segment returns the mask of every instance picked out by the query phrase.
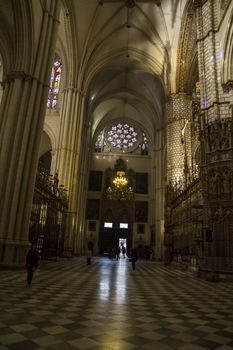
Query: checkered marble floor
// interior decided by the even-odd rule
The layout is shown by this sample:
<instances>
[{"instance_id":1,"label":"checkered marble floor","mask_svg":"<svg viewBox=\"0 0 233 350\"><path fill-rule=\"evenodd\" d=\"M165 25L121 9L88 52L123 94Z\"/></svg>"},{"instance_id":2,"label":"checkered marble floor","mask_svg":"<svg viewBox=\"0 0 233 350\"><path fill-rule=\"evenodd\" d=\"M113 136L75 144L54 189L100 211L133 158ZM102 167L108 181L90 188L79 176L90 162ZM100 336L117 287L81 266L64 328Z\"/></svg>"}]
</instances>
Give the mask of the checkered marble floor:
<instances>
[{"instance_id":1,"label":"checkered marble floor","mask_svg":"<svg viewBox=\"0 0 233 350\"><path fill-rule=\"evenodd\" d=\"M81 257L70 261L41 261L39 269L36 271L31 289L26 287L26 272L0 270L0 350L41 350L45 349L56 350L136 350L140 349L149 350L168 350L172 349L189 350L219 349L224 350L233 349L233 282L208 282L197 278L190 272L177 270L157 262L137 261L136 271L132 271L131 263L124 259L118 261L94 257L90 266L86 265L86 259Z\"/></svg>"}]
</instances>

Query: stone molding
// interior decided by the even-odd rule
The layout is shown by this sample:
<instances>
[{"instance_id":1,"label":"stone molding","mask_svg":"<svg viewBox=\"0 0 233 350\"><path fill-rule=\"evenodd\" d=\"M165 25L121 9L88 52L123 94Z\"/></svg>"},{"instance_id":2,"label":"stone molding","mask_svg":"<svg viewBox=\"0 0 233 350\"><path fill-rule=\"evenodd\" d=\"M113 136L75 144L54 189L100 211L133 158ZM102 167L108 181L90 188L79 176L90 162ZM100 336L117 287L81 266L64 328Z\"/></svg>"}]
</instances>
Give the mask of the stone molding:
<instances>
[{"instance_id":1,"label":"stone molding","mask_svg":"<svg viewBox=\"0 0 233 350\"><path fill-rule=\"evenodd\" d=\"M43 84L43 82L41 81L36 77L26 73L23 71L12 71L6 76L6 80L2 82L3 85L7 83L9 83L18 79L23 81L32 82L33 80L37 80L39 84ZM49 88L49 85L48 86Z\"/></svg>"}]
</instances>

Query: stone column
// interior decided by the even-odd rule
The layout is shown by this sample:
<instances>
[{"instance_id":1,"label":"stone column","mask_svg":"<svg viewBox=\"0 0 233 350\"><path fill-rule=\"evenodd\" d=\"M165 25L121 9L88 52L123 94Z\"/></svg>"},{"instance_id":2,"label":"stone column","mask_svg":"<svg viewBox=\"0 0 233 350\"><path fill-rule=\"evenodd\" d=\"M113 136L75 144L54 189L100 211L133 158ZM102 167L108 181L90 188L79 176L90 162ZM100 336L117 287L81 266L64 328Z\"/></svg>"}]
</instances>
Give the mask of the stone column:
<instances>
[{"instance_id":1,"label":"stone column","mask_svg":"<svg viewBox=\"0 0 233 350\"><path fill-rule=\"evenodd\" d=\"M33 63L33 73L28 71L23 65L25 52L23 46L20 54L23 56L18 58L17 69L12 68L7 75L0 111L0 195L1 199L0 204L0 264L20 265L25 263L25 253L28 248L28 239L29 223L38 158L40 140L43 128L44 119L48 89L49 77L57 32L59 14L61 5L60 1L52 0L46 3L40 26L40 36L37 45L37 51ZM31 51L26 53L31 56Z\"/></svg>"},{"instance_id":2,"label":"stone column","mask_svg":"<svg viewBox=\"0 0 233 350\"><path fill-rule=\"evenodd\" d=\"M61 118L59 136L57 145L57 149L55 151L55 169L58 170L60 182L64 185L65 188L70 189L71 184L72 180L72 165L75 155L75 145L77 137L78 127L79 121L78 112L80 96L80 93L78 89L74 87L70 87L65 89L64 93L63 104L61 114Z\"/></svg>"},{"instance_id":3,"label":"stone column","mask_svg":"<svg viewBox=\"0 0 233 350\"><path fill-rule=\"evenodd\" d=\"M203 191L205 220L204 225L204 253L205 257L203 266L218 271L233 271L233 238L232 234L233 222L233 189L232 185L233 163L232 148L233 150L232 137L233 131L232 114L230 108L232 97L229 93L223 91L221 83L221 57L220 40L223 41L221 37L221 23L219 1L215 0L210 0L203 2L198 2L196 11L197 25L198 31L197 36L199 68L201 87L201 151L202 155L201 174Z\"/></svg>"},{"instance_id":4,"label":"stone column","mask_svg":"<svg viewBox=\"0 0 233 350\"><path fill-rule=\"evenodd\" d=\"M163 130L159 130L161 131L157 131L155 138L154 161L154 167L152 175L155 180L154 186L155 192L154 190L155 196L155 233L156 237L155 242L155 256L158 260L163 258L164 230L164 202L165 170L166 166L165 161L165 156Z\"/></svg>"},{"instance_id":5,"label":"stone column","mask_svg":"<svg viewBox=\"0 0 233 350\"><path fill-rule=\"evenodd\" d=\"M86 207L86 203L88 187L88 182L89 178L88 178L90 162L90 130L87 123L84 123L82 136L82 140L87 140L82 146L83 146L80 152L80 165L79 188L79 194L77 206L78 213L77 218L78 228L78 232L77 230L78 236L76 242L76 253L80 254L87 249L84 246L84 239L85 233L84 231L85 227Z\"/></svg>"},{"instance_id":6,"label":"stone column","mask_svg":"<svg viewBox=\"0 0 233 350\"><path fill-rule=\"evenodd\" d=\"M84 239L85 233L84 231L85 227L86 205L87 194L88 186L88 182L89 178L88 178L90 162L90 157L91 137L90 133L91 131L89 127L88 123L83 123L83 126L81 139L86 141L80 143L80 150L79 165L77 181L76 189L77 203L76 201L77 209L77 213L76 230L75 234L76 234L75 244L76 254L79 254L85 251L86 247L84 247Z\"/></svg>"},{"instance_id":7,"label":"stone column","mask_svg":"<svg viewBox=\"0 0 233 350\"><path fill-rule=\"evenodd\" d=\"M61 120L58 144L55 159L55 167L58 171L60 181L68 191L69 203L68 214L65 238L65 247L74 249L77 254L77 245L80 239L79 235L83 232L82 223L80 217L80 212L84 205L83 196L83 167L86 163L86 159L82 155L87 144L86 136L84 133L83 116L84 112L84 102L85 96L80 89L74 87L72 88L67 88L65 91L63 107L61 114Z\"/></svg>"},{"instance_id":8,"label":"stone column","mask_svg":"<svg viewBox=\"0 0 233 350\"><path fill-rule=\"evenodd\" d=\"M171 182L173 186L179 185L180 186L184 186L188 176L187 171L192 168L191 151L191 122L190 124L192 113L192 102L191 97L183 93L177 94L172 94L167 104L167 183Z\"/></svg>"}]
</instances>

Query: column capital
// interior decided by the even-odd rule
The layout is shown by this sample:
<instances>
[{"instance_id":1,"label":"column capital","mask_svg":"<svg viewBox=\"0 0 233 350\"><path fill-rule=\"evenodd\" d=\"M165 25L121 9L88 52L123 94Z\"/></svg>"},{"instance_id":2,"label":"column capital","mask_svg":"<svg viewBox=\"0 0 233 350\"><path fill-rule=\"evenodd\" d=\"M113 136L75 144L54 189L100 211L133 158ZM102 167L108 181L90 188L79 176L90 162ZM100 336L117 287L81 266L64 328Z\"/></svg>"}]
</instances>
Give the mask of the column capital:
<instances>
[{"instance_id":1,"label":"column capital","mask_svg":"<svg viewBox=\"0 0 233 350\"><path fill-rule=\"evenodd\" d=\"M21 70L16 71L12 70L11 72L7 74L5 81L1 82L4 84L8 82L8 83L16 80L29 81L37 80L39 83L43 83L42 82L38 80L38 78L30 74L25 73L24 71L19 71Z\"/></svg>"},{"instance_id":2,"label":"column capital","mask_svg":"<svg viewBox=\"0 0 233 350\"><path fill-rule=\"evenodd\" d=\"M186 93L182 92L177 92L179 93L174 93L170 94L170 96L168 98L168 102L175 100L182 99L187 100L191 100L193 99L192 96L191 96Z\"/></svg>"},{"instance_id":3,"label":"column capital","mask_svg":"<svg viewBox=\"0 0 233 350\"><path fill-rule=\"evenodd\" d=\"M69 92L69 91L73 92L77 92L82 96L86 96L86 92L85 92L81 89L77 87L72 86L68 86L64 88L63 91L65 92Z\"/></svg>"}]
</instances>

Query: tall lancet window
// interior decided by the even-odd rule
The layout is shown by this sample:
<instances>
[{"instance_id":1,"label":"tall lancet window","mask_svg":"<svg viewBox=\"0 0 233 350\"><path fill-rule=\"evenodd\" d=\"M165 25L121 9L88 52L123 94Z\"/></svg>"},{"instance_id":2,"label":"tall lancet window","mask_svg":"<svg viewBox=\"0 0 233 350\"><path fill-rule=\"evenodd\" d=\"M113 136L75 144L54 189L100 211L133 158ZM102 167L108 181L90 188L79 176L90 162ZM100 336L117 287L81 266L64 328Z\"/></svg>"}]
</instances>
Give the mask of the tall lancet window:
<instances>
[{"instance_id":1,"label":"tall lancet window","mask_svg":"<svg viewBox=\"0 0 233 350\"><path fill-rule=\"evenodd\" d=\"M50 82L49 92L48 97L47 104L47 108L54 109L56 109L58 104L58 99L60 86L61 80L62 68L62 64L61 59L57 56L56 55L54 62L51 73Z\"/></svg>"}]
</instances>

